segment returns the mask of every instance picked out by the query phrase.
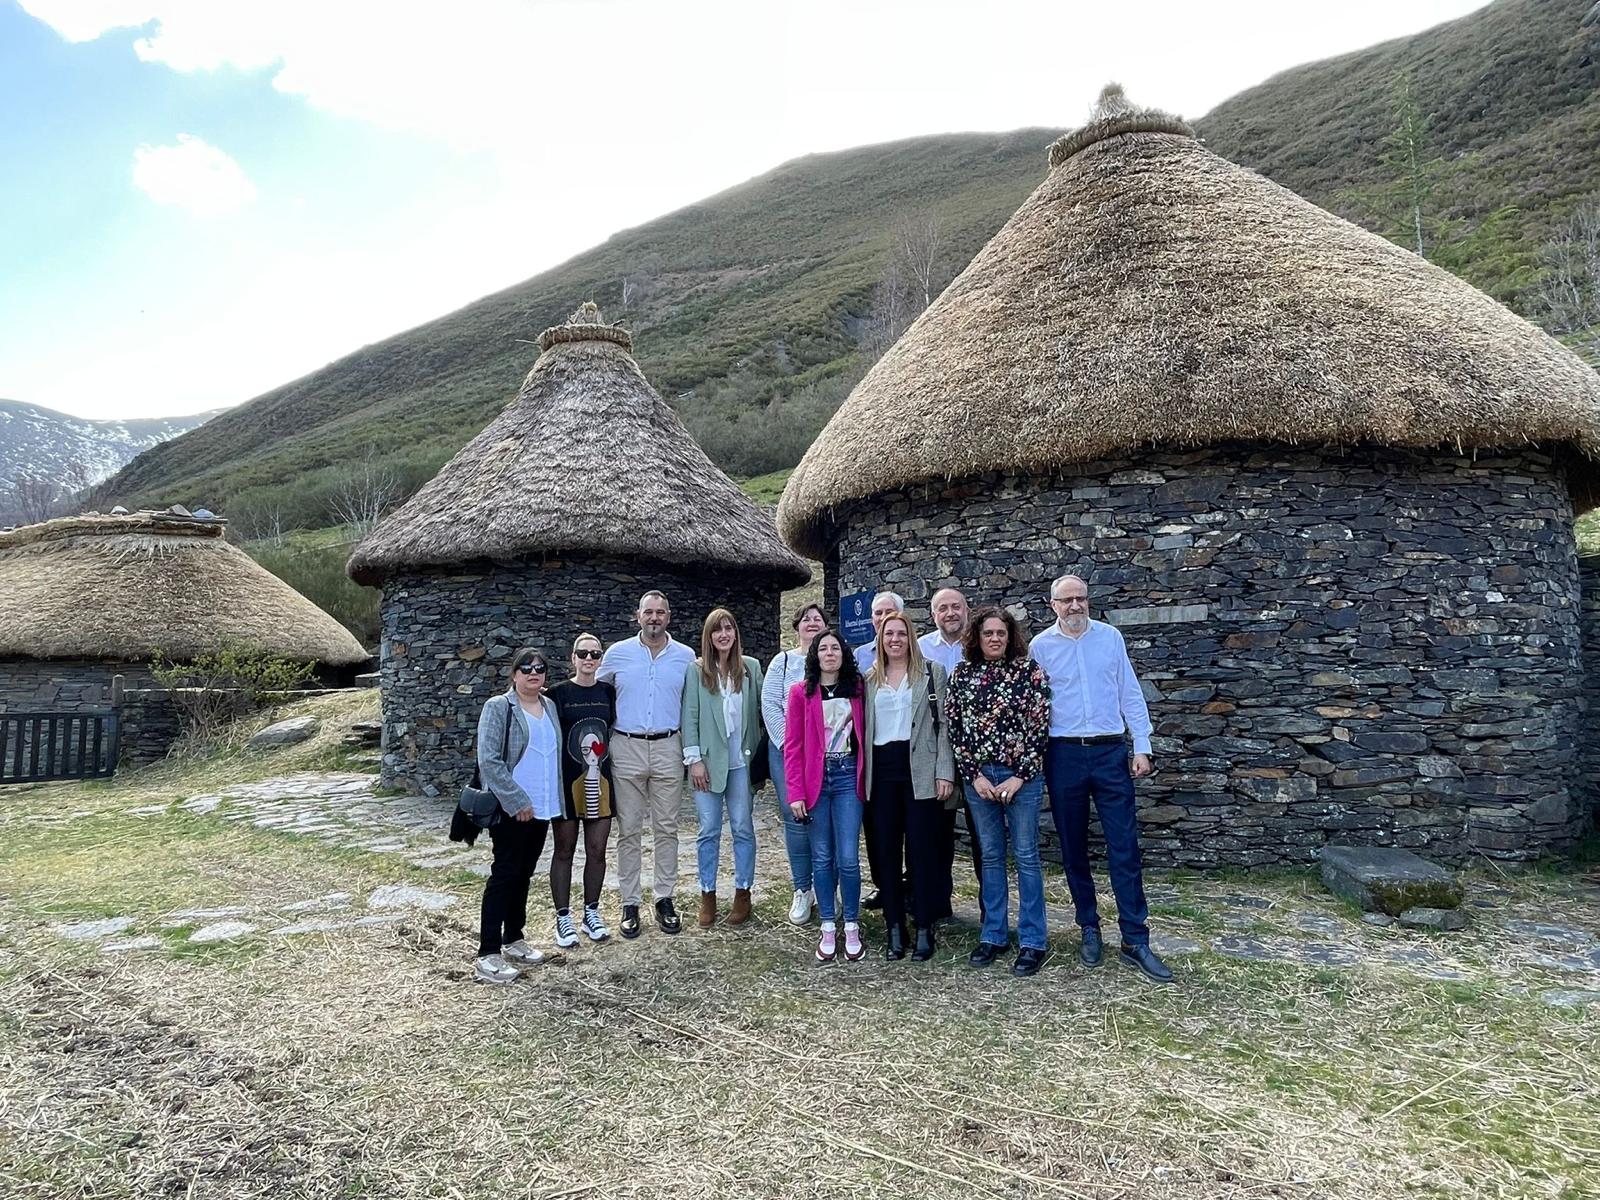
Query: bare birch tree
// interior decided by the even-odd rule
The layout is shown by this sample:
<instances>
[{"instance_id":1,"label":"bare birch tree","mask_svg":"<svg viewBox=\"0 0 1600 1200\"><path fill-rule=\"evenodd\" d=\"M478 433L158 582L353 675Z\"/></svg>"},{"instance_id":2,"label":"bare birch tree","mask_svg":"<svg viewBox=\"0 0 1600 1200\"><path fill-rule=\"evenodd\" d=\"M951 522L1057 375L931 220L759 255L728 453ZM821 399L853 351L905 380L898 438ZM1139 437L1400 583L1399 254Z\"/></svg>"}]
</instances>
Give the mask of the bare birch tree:
<instances>
[{"instance_id":1,"label":"bare birch tree","mask_svg":"<svg viewBox=\"0 0 1600 1200\"><path fill-rule=\"evenodd\" d=\"M938 218L932 214L924 215L905 214L896 224L894 236L898 264L920 290L921 305L918 312L930 306L941 278L943 249Z\"/></svg>"},{"instance_id":2,"label":"bare birch tree","mask_svg":"<svg viewBox=\"0 0 1600 1200\"><path fill-rule=\"evenodd\" d=\"M1541 255L1545 272L1534 294L1536 312L1546 326L1557 333L1576 335L1583 349L1600 362L1600 196L1593 196L1580 205L1544 246Z\"/></svg>"},{"instance_id":3,"label":"bare birch tree","mask_svg":"<svg viewBox=\"0 0 1600 1200\"><path fill-rule=\"evenodd\" d=\"M400 488L398 474L380 461L374 447L368 446L361 459L347 471L342 481L332 494L329 501L329 512L337 523L351 526L356 536L363 536L383 517L399 498Z\"/></svg>"}]
</instances>

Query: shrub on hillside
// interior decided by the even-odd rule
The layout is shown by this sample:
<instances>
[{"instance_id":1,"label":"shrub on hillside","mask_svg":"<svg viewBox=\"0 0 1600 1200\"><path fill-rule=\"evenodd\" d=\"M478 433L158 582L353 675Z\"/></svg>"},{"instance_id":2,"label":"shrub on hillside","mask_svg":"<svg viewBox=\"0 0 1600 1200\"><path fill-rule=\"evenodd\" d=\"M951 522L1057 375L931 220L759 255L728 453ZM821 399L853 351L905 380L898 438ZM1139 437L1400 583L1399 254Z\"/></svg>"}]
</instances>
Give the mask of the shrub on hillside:
<instances>
[{"instance_id":1,"label":"shrub on hillside","mask_svg":"<svg viewBox=\"0 0 1600 1200\"><path fill-rule=\"evenodd\" d=\"M292 538L277 546L260 543L244 547L257 562L339 621L365 646L372 647L380 642L379 590L356 585L345 573L344 567L353 545L347 542L325 545L309 545Z\"/></svg>"}]
</instances>

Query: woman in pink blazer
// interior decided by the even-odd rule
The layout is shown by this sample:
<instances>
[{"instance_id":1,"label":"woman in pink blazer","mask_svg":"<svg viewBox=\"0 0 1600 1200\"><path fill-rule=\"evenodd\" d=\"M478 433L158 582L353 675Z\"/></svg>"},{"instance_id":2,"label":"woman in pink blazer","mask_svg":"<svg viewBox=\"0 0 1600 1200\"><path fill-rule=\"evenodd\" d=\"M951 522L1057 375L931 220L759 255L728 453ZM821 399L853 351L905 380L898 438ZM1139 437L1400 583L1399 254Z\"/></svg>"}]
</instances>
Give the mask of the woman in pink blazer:
<instances>
[{"instance_id":1,"label":"woman in pink blazer","mask_svg":"<svg viewBox=\"0 0 1600 1200\"><path fill-rule=\"evenodd\" d=\"M820 962L833 962L838 951L835 899L837 891L843 907L845 959L857 962L866 954L859 927L860 891L859 841L863 815L862 786L865 758L860 744L865 728L862 685L856 663L836 631L826 630L816 635L807 652L804 680L791 687L786 704L784 763L788 802L797 822L807 826L821 934L815 958Z\"/></svg>"}]
</instances>

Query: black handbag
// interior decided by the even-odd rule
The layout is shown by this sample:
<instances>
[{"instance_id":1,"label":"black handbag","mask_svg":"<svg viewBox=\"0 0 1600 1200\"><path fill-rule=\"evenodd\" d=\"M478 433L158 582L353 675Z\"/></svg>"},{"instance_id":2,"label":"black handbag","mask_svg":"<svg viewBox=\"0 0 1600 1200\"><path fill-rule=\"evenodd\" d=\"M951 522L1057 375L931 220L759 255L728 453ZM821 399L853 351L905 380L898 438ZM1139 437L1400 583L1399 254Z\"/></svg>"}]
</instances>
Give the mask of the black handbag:
<instances>
[{"instance_id":1,"label":"black handbag","mask_svg":"<svg viewBox=\"0 0 1600 1200\"><path fill-rule=\"evenodd\" d=\"M763 726L763 731L748 767L750 787L753 792L763 787L771 780L770 757L770 737ZM784 668L786 673L789 651L784 651Z\"/></svg>"},{"instance_id":2,"label":"black handbag","mask_svg":"<svg viewBox=\"0 0 1600 1200\"><path fill-rule=\"evenodd\" d=\"M753 792L765 786L771 780L770 761L770 738L764 730L748 766L750 787Z\"/></svg>"},{"instance_id":3,"label":"black handbag","mask_svg":"<svg viewBox=\"0 0 1600 1200\"><path fill-rule=\"evenodd\" d=\"M457 807L473 825L480 829L488 829L500 823L505 815L498 798L493 792L482 787L480 768L475 765L472 781L461 789ZM502 762L508 753L511 712L508 704L502 744Z\"/></svg>"}]
</instances>

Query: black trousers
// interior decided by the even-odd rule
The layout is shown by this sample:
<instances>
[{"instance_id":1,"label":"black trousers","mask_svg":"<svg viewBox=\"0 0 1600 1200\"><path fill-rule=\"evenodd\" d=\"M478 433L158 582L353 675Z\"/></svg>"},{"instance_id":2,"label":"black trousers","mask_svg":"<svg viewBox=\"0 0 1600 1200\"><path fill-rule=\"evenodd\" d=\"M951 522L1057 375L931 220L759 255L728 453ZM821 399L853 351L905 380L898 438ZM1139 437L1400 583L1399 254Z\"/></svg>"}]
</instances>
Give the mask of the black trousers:
<instances>
[{"instance_id":1,"label":"black trousers","mask_svg":"<svg viewBox=\"0 0 1600 1200\"><path fill-rule=\"evenodd\" d=\"M485 886L481 908L479 957L499 953L503 946L524 937L528 896L533 872L543 850L549 826L549 821L538 819L522 822L507 817L488 829L494 849L490 875Z\"/></svg>"},{"instance_id":2,"label":"black trousers","mask_svg":"<svg viewBox=\"0 0 1600 1200\"><path fill-rule=\"evenodd\" d=\"M952 841L954 813L935 799L913 797L911 781L874 780L869 808L869 846L876 844L885 926L905 926L908 914L917 928L928 928L950 914Z\"/></svg>"},{"instance_id":3,"label":"black trousers","mask_svg":"<svg viewBox=\"0 0 1600 1200\"><path fill-rule=\"evenodd\" d=\"M977 824L973 816L971 805L964 802L965 824L970 840L971 858L975 877L979 884L980 927L985 911L981 887L982 881L982 857ZM955 852L955 840L953 836L950 851L952 866Z\"/></svg>"}]
</instances>

